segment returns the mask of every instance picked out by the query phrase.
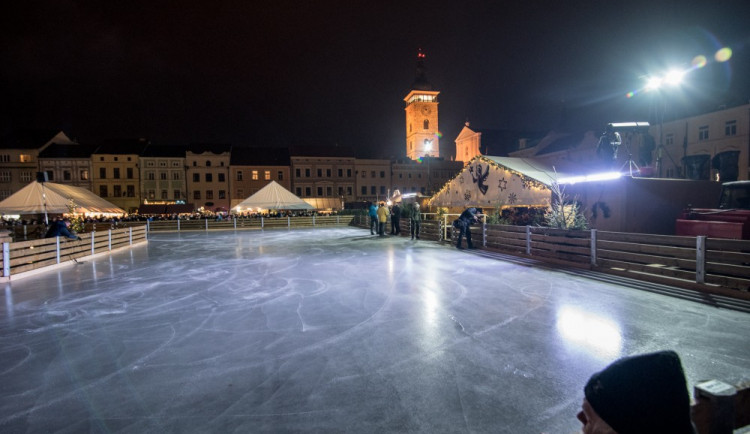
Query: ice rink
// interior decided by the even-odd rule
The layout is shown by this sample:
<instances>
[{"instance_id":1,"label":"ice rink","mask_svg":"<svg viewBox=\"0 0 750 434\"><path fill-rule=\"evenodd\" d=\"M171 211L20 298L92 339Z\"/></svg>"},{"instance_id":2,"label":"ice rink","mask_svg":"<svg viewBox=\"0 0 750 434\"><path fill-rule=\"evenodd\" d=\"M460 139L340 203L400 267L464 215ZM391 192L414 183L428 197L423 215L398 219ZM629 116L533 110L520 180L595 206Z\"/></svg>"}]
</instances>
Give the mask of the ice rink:
<instances>
[{"instance_id":1,"label":"ice rink","mask_svg":"<svg viewBox=\"0 0 750 434\"><path fill-rule=\"evenodd\" d=\"M433 242L371 236L365 228L151 234L149 243L6 283L0 317L0 431L5 433L90 432L141 433L298 433L575 433L581 427L576 418L588 376L620 356L671 348L680 353L690 388L700 380L719 379L733 384L750 378L750 315L547 269L500 261Z\"/></svg>"}]
</instances>

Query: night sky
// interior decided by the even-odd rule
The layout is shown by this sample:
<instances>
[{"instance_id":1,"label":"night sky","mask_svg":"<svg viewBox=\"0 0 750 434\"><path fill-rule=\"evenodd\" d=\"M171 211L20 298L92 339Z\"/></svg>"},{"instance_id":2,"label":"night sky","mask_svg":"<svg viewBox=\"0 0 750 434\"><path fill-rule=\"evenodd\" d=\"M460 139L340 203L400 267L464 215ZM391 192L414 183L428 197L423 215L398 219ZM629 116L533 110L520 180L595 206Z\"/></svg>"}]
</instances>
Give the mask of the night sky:
<instances>
[{"instance_id":1,"label":"night sky","mask_svg":"<svg viewBox=\"0 0 750 434\"><path fill-rule=\"evenodd\" d=\"M400 156L404 154L404 98L414 78L417 49L426 52L427 77L440 94L441 153L454 153L453 141L467 119L476 127L549 131L558 125L564 110L567 128L601 129L609 121L650 120L657 106L655 92L625 95L642 87L645 75L673 66L689 68L695 55L706 55L708 65L689 73L684 86L667 94L667 116L695 112L750 100L750 0L735 1L492 1L252 1L26 1L8 2L0 18L2 77L1 133L20 128L61 129L84 144L106 139L145 137L157 144L226 143L242 146L279 146L338 145L356 148L361 156ZM724 45L733 49L733 57L723 64L713 60L714 53Z\"/></svg>"}]
</instances>

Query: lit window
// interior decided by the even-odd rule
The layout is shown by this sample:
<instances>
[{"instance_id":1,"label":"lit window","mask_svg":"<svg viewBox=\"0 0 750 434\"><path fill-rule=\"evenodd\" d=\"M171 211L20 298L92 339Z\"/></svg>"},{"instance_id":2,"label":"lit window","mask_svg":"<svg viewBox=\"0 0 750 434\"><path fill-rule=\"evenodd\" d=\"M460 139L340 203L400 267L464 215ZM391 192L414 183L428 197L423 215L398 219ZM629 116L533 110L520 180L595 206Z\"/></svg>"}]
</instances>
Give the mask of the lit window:
<instances>
[{"instance_id":1,"label":"lit window","mask_svg":"<svg viewBox=\"0 0 750 434\"><path fill-rule=\"evenodd\" d=\"M271 172L269 170L265 170L267 171L264 171L264 179L266 180L270 180L271 178Z\"/></svg>"},{"instance_id":2,"label":"lit window","mask_svg":"<svg viewBox=\"0 0 750 434\"><path fill-rule=\"evenodd\" d=\"M253 170L252 173L252 180L256 180L260 179L258 178L259 174L258 176L258 172L257 170Z\"/></svg>"},{"instance_id":3,"label":"lit window","mask_svg":"<svg viewBox=\"0 0 750 434\"><path fill-rule=\"evenodd\" d=\"M30 162L32 161L31 156L32 155L21 154L20 157L20 162L25 163Z\"/></svg>"}]
</instances>

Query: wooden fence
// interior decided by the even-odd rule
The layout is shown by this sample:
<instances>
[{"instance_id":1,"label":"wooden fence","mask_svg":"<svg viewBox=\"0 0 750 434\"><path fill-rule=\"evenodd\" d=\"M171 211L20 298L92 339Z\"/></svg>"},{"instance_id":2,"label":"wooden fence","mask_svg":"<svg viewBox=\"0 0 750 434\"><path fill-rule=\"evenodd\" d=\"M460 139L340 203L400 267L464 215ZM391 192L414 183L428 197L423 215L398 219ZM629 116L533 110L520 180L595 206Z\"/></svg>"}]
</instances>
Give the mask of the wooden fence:
<instances>
[{"instance_id":1,"label":"wooden fence","mask_svg":"<svg viewBox=\"0 0 750 434\"><path fill-rule=\"evenodd\" d=\"M717 293L743 299L750 299L750 241L707 238L703 236L693 237L626 233L591 230L565 230L540 227L480 224L471 228L474 245L483 249L499 251L519 256L533 258L548 262L585 268L606 273L620 275L636 279ZM457 232L449 223L454 217L444 215L438 220L422 221L422 238L444 242L448 242L455 239ZM408 219L402 219L402 235L408 236ZM354 224L367 227L366 218L360 216Z\"/></svg>"},{"instance_id":2,"label":"wooden fence","mask_svg":"<svg viewBox=\"0 0 750 434\"><path fill-rule=\"evenodd\" d=\"M0 265L2 272L2 278L7 281L12 276L54 265L75 260L82 257L108 252L118 248L130 246L146 241L146 226L141 226L80 234L81 241L72 240L62 237L16 242L8 242L2 243L3 249Z\"/></svg>"}]
</instances>

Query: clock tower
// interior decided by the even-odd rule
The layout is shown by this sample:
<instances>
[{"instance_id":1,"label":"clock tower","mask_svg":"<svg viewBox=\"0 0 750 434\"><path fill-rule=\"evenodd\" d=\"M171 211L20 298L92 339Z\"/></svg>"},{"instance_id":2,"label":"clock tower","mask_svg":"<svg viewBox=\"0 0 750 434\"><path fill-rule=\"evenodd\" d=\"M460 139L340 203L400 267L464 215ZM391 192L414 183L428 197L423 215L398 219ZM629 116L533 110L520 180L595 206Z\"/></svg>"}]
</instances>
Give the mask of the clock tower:
<instances>
[{"instance_id":1,"label":"clock tower","mask_svg":"<svg viewBox=\"0 0 750 434\"><path fill-rule=\"evenodd\" d=\"M438 99L439 91L435 91L432 86L426 78L424 64L425 54L420 50L417 57L416 77L409 93L404 99L405 103L406 123L406 156L414 161L423 156L439 157Z\"/></svg>"}]
</instances>

